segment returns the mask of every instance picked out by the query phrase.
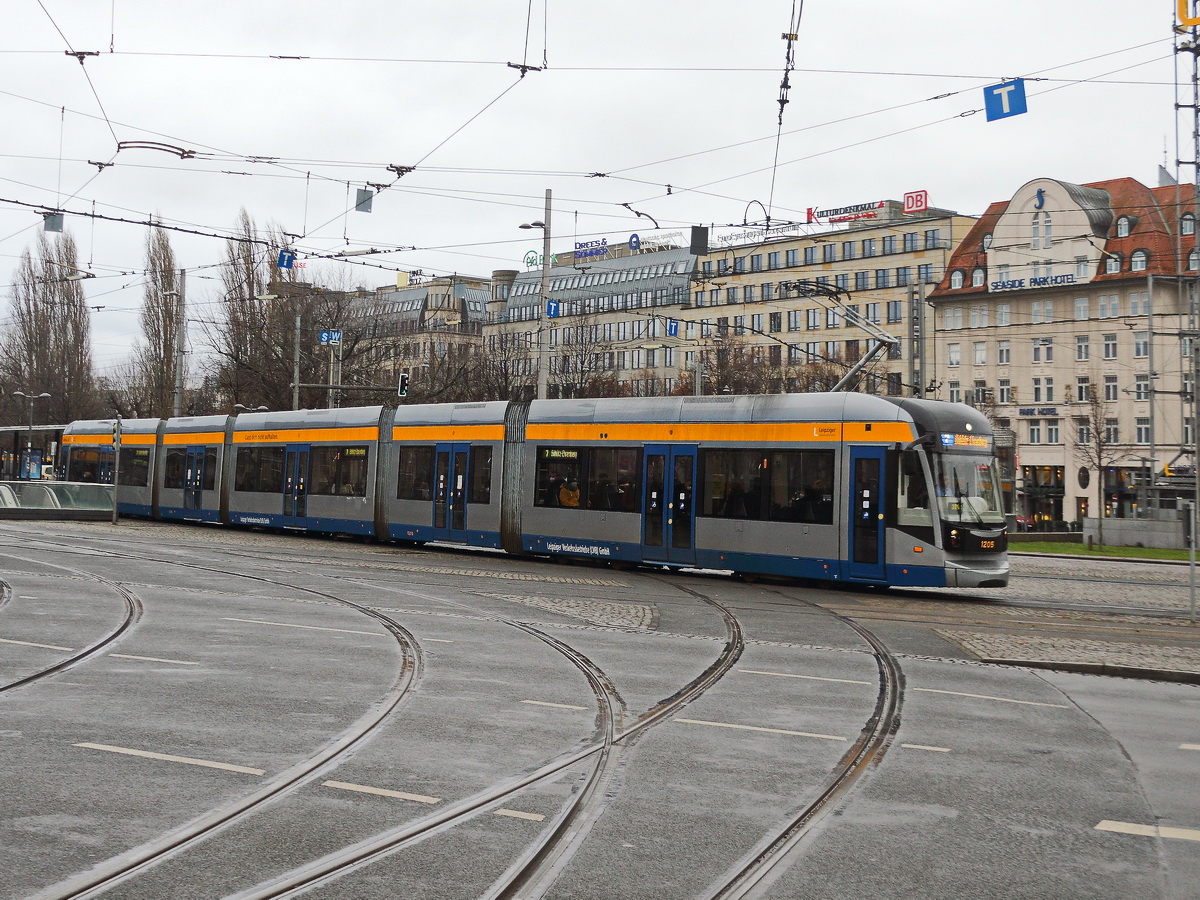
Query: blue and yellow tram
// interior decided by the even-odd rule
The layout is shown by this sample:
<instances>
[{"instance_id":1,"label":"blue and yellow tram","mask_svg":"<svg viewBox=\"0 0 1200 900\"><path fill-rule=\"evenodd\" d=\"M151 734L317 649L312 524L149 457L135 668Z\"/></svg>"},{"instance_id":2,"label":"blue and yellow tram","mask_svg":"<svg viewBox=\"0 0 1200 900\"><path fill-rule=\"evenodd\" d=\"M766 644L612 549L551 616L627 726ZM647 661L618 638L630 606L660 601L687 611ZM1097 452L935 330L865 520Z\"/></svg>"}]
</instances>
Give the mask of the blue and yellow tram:
<instances>
[{"instance_id":1,"label":"blue and yellow tram","mask_svg":"<svg viewBox=\"0 0 1200 900\"><path fill-rule=\"evenodd\" d=\"M440 541L531 554L715 569L839 582L920 586L1002 586L1008 582L1007 542L990 426L983 414L961 404L837 394L597 399L431 405L245 414L235 418L139 420L134 444L126 424L118 494L122 512L241 525L355 534L408 542ZM64 436L67 472L73 474L112 456L111 421L70 425ZM126 455L141 452L138 462L125 475Z\"/></svg>"}]
</instances>

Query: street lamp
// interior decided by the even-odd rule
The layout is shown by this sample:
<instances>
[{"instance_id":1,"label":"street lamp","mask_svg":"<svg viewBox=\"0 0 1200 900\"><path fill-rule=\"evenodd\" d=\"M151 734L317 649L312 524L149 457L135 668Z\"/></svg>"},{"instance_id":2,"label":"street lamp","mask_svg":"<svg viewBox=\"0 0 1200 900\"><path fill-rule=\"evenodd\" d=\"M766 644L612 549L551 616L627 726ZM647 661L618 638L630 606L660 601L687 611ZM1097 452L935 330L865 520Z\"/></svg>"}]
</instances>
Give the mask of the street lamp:
<instances>
[{"instance_id":1,"label":"street lamp","mask_svg":"<svg viewBox=\"0 0 1200 900\"><path fill-rule=\"evenodd\" d=\"M12 395L27 400L29 412L26 455L27 477L32 479L32 441L34 421L34 405L37 400L51 398L51 393L43 392L36 395L20 391L14 391Z\"/></svg>"},{"instance_id":2,"label":"street lamp","mask_svg":"<svg viewBox=\"0 0 1200 900\"><path fill-rule=\"evenodd\" d=\"M537 371L537 399L547 399L548 367L546 357L546 348L547 342L544 334L549 294L551 255L551 205L552 193L550 188L545 190L545 209L544 220L520 225L522 229L542 228L543 232L543 243L541 289L541 307L538 318L537 341L538 364Z\"/></svg>"}]
</instances>

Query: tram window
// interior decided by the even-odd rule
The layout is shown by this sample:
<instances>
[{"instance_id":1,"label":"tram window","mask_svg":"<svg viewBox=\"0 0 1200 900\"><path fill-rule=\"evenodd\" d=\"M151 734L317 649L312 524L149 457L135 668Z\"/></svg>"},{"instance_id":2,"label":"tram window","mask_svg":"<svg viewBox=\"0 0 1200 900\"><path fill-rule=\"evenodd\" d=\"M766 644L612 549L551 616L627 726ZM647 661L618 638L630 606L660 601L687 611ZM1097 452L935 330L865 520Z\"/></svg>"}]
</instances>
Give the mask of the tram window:
<instances>
[{"instance_id":1,"label":"tram window","mask_svg":"<svg viewBox=\"0 0 1200 900\"><path fill-rule=\"evenodd\" d=\"M583 448L539 447L537 459L535 506L544 507L586 508L585 478L586 474L587 450Z\"/></svg>"},{"instance_id":2,"label":"tram window","mask_svg":"<svg viewBox=\"0 0 1200 900\"><path fill-rule=\"evenodd\" d=\"M624 448L594 448L590 450L587 502L588 508L609 511L636 511L640 505L642 454L640 448Z\"/></svg>"},{"instance_id":3,"label":"tram window","mask_svg":"<svg viewBox=\"0 0 1200 900\"><path fill-rule=\"evenodd\" d=\"M284 482L285 447L244 447L237 450L235 473L235 490L247 492L282 493Z\"/></svg>"},{"instance_id":4,"label":"tram window","mask_svg":"<svg viewBox=\"0 0 1200 900\"><path fill-rule=\"evenodd\" d=\"M119 483L124 486L144 487L148 485L149 471L149 458L150 452L148 448L140 448L122 447L120 451L119 464Z\"/></svg>"},{"instance_id":5,"label":"tram window","mask_svg":"<svg viewBox=\"0 0 1200 900\"><path fill-rule=\"evenodd\" d=\"M398 449L397 489L397 499L414 500L432 500L432 487L434 450L434 446L403 446Z\"/></svg>"},{"instance_id":6,"label":"tram window","mask_svg":"<svg viewBox=\"0 0 1200 900\"><path fill-rule=\"evenodd\" d=\"M492 446L471 446L469 489L467 503L489 504L491 500L492 466Z\"/></svg>"},{"instance_id":7,"label":"tram window","mask_svg":"<svg viewBox=\"0 0 1200 900\"><path fill-rule=\"evenodd\" d=\"M101 464L101 451L86 449L72 449L70 454L67 477L68 481L91 483L96 483L100 482ZM111 458L111 454L106 451L105 455Z\"/></svg>"},{"instance_id":8,"label":"tram window","mask_svg":"<svg viewBox=\"0 0 1200 900\"><path fill-rule=\"evenodd\" d=\"M352 446L321 446L312 448L309 493L315 495L365 497L370 449L364 445Z\"/></svg>"},{"instance_id":9,"label":"tram window","mask_svg":"<svg viewBox=\"0 0 1200 900\"><path fill-rule=\"evenodd\" d=\"M207 447L204 452L204 466L202 486L202 490L207 491L215 490L216 484L217 462L217 451L215 447Z\"/></svg>"},{"instance_id":10,"label":"tram window","mask_svg":"<svg viewBox=\"0 0 1200 900\"><path fill-rule=\"evenodd\" d=\"M928 484L921 463L921 454L915 450L902 453L900 459L897 510L897 525L918 525L929 526L933 524L932 512L930 508Z\"/></svg>"},{"instance_id":11,"label":"tram window","mask_svg":"<svg viewBox=\"0 0 1200 900\"><path fill-rule=\"evenodd\" d=\"M833 521L834 452L830 451L706 450L701 452L701 483L703 492L697 511L700 516L829 524Z\"/></svg>"},{"instance_id":12,"label":"tram window","mask_svg":"<svg viewBox=\"0 0 1200 900\"><path fill-rule=\"evenodd\" d=\"M164 488L173 489L180 489L184 487L186 455L186 451L182 449L169 449L166 451L164 477Z\"/></svg>"}]
</instances>

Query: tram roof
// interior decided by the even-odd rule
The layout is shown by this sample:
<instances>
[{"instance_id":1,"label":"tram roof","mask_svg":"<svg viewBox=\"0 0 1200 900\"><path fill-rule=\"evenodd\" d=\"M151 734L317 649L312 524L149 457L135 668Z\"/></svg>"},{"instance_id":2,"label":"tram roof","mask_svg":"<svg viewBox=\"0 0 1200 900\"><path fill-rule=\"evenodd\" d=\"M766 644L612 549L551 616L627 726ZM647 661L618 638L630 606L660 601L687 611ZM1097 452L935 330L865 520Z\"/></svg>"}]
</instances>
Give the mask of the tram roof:
<instances>
[{"instance_id":1,"label":"tram roof","mask_svg":"<svg viewBox=\"0 0 1200 900\"><path fill-rule=\"evenodd\" d=\"M504 422L508 403L504 401L446 404L421 404L397 407L394 423L399 426L416 425L447 425L500 424Z\"/></svg>"},{"instance_id":2,"label":"tram roof","mask_svg":"<svg viewBox=\"0 0 1200 900\"><path fill-rule=\"evenodd\" d=\"M911 421L911 416L895 404L873 395L848 392L829 393L676 397L572 399L533 402L529 418L530 423L591 422L731 422L858 421Z\"/></svg>"},{"instance_id":3,"label":"tram roof","mask_svg":"<svg viewBox=\"0 0 1200 900\"><path fill-rule=\"evenodd\" d=\"M234 432L288 429L333 428L378 426L383 410L381 406L310 410L255 412L243 413L235 418Z\"/></svg>"},{"instance_id":4,"label":"tram roof","mask_svg":"<svg viewBox=\"0 0 1200 900\"><path fill-rule=\"evenodd\" d=\"M64 435L112 435L116 419L104 419L72 422L64 428ZM157 418L134 418L120 420L123 434L156 434L161 419Z\"/></svg>"}]
</instances>

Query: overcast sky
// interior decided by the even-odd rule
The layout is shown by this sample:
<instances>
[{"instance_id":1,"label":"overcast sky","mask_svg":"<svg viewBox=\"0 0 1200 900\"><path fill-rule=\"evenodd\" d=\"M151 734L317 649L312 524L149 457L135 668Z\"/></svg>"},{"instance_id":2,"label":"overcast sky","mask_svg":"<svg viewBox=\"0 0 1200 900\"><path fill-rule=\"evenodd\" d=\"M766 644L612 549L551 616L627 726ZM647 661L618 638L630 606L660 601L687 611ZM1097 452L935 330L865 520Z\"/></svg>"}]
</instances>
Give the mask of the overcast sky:
<instances>
[{"instance_id":1,"label":"overcast sky","mask_svg":"<svg viewBox=\"0 0 1200 900\"><path fill-rule=\"evenodd\" d=\"M195 5L147 0L7 0L0 18L0 269L6 299L17 260L43 226L39 209L62 208L92 278L84 286L94 312L95 360L102 375L122 363L137 335L146 227L89 217L90 213L142 222L150 216L204 235L172 234L179 265L188 269L189 317L210 320L222 296L214 271L227 233L244 207L257 224L293 233L300 258L348 250L406 248L389 254L309 262L305 276L350 286L393 285L398 269L488 276L494 268L516 268L541 235L516 226L542 217L545 188L554 190L554 250L597 236L620 242L654 228L621 204L652 216L666 232L695 224L723 225L802 218L804 210L892 198L924 188L935 205L974 215L1037 176L1081 183L1127 175L1155 185L1159 163L1191 158L1190 127L1177 154L1171 20L1176 0L1012 0L991 4L931 0L806 0L746 0L612 0L594 4L548 0L471 0L435 3L206 0ZM983 114L983 87L1019 75L1027 80L1028 114L989 123ZM795 66L778 142L779 95L787 44L781 37L798 14ZM390 184L368 214L351 210L357 188ZM126 141L155 141L193 152L192 159L153 149L117 149ZM522 77L509 63L546 67ZM397 181L389 165L417 167Z\"/></svg>"}]
</instances>

